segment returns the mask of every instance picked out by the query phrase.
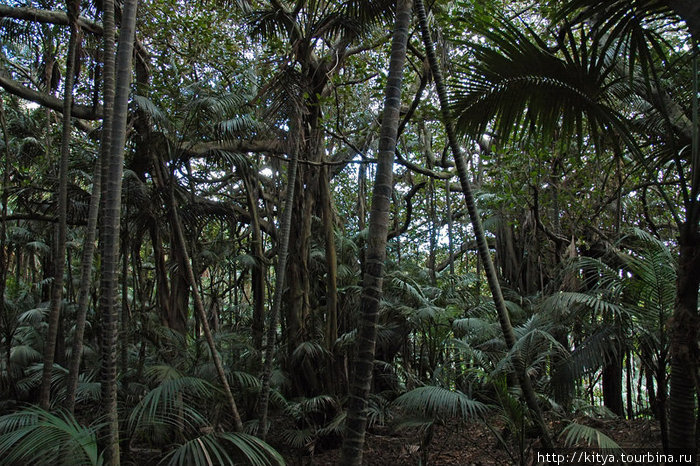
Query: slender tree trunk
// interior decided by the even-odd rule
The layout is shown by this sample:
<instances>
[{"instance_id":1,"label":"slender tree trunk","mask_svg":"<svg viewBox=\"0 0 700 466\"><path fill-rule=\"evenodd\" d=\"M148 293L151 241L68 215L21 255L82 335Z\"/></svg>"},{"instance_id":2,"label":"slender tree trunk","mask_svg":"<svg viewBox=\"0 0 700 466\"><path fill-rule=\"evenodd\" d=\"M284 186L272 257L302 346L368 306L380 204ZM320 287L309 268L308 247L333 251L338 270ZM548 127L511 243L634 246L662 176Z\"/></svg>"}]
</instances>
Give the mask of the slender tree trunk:
<instances>
[{"instance_id":1,"label":"slender tree trunk","mask_svg":"<svg viewBox=\"0 0 700 466\"><path fill-rule=\"evenodd\" d=\"M8 204L8 193L10 162L11 158L10 140L8 132L3 99L0 96L0 124L2 131L5 145L2 184L2 193L1 197L2 203L0 225L0 324L4 330L5 344L5 359L7 378L7 383L10 389L12 395L16 400L16 388L13 375L13 371L11 359L12 342L15 330L14 317L9 315L8 310L5 306L5 299L6 281L9 268L9 256L6 239L6 228ZM21 268L18 262L17 267L18 273Z\"/></svg>"},{"instance_id":2,"label":"slender tree trunk","mask_svg":"<svg viewBox=\"0 0 700 466\"><path fill-rule=\"evenodd\" d=\"M258 192L257 188L253 183L252 177L250 173L245 173L243 177L251 219L250 224L252 232L252 238L251 245L252 253L256 259L256 263L251 272L251 285L253 289L253 318L251 327L254 349L262 354L264 327L265 303L265 278L266 268L258 210ZM259 369L262 358L259 357L256 363L256 370Z\"/></svg>"},{"instance_id":3,"label":"slender tree trunk","mask_svg":"<svg viewBox=\"0 0 700 466\"><path fill-rule=\"evenodd\" d=\"M450 181L448 178L445 182L446 198L445 196L446 209L447 221L448 231L447 229L448 237L448 250L449 270L450 274L454 274L454 258L453 235L453 220L452 215L451 200Z\"/></svg>"},{"instance_id":4,"label":"slender tree trunk","mask_svg":"<svg viewBox=\"0 0 700 466\"><path fill-rule=\"evenodd\" d=\"M428 27L425 8L422 0L415 0L423 40L438 94L444 123L449 142L455 161L463 193L476 238L479 254L484 266L489 286L491 291L506 345L509 351L514 347L516 340L491 256L489 251L479 213L475 204L465 158L458 143L449 112L446 91ZM544 447L551 451L553 445L542 416L534 390L522 359L516 351L512 356L515 369L527 404L532 413Z\"/></svg>"},{"instance_id":5,"label":"slender tree trunk","mask_svg":"<svg viewBox=\"0 0 700 466\"><path fill-rule=\"evenodd\" d=\"M397 0L395 29L394 28L379 144L379 150L369 225L368 241L357 341L357 352L353 367L345 428L340 464L345 465L362 465L367 416L367 403L371 386L375 355L379 307L382 291L391 199L393 188L393 165L399 121L403 72L406 55L409 25L411 21L412 0Z\"/></svg>"},{"instance_id":6,"label":"slender tree trunk","mask_svg":"<svg viewBox=\"0 0 700 466\"><path fill-rule=\"evenodd\" d=\"M117 410L117 350L118 322L117 283L119 263L119 244L121 201L121 192L128 106L132 71L132 61L135 24L138 0L124 0L118 50L116 57L110 52L108 44L113 41L114 36L105 26L105 64L110 60L115 60L115 93L112 112L112 124L109 145L109 158L102 162L108 176L103 177L104 186L100 235L102 250L100 293L100 308L102 319L102 403L105 414L106 424L104 438L105 465L116 465L120 464L119 439L119 422ZM105 24L112 19L113 4L108 0L103 3L105 10ZM108 73L105 72L105 88L107 88Z\"/></svg>"},{"instance_id":7,"label":"slender tree trunk","mask_svg":"<svg viewBox=\"0 0 700 466\"><path fill-rule=\"evenodd\" d=\"M632 353L630 349L628 349L626 355L626 363L625 367L626 371L626 376L625 380L626 386L626 396L627 418L631 420L635 417L635 414L633 406L633 394L632 383L633 375Z\"/></svg>"},{"instance_id":8,"label":"slender tree trunk","mask_svg":"<svg viewBox=\"0 0 700 466\"><path fill-rule=\"evenodd\" d=\"M128 224L129 210L127 203L125 218L123 223L125 224L121 232L121 254L122 258L121 269L121 304L120 308L118 349L119 353L119 371L123 374L127 373L128 359L129 334L128 330L129 322L128 283L128 268L129 252L128 243L129 239L128 230Z\"/></svg>"},{"instance_id":9,"label":"slender tree trunk","mask_svg":"<svg viewBox=\"0 0 700 466\"><path fill-rule=\"evenodd\" d=\"M429 250L427 266L431 283L434 287L437 281L436 266L436 253L438 238L438 231L440 227L437 217L435 181L431 176L428 181L427 200L427 204L429 228ZM426 127L424 122L420 122L420 129L425 161L429 170L433 170L435 157L432 152L432 136L430 132Z\"/></svg>"},{"instance_id":10,"label":"slender tree trunk","mask_svg":"<svg viewBox=\"0 0 700 466\"><path fill-rule=\"evenodd\" d=\"M328 165L323 167L319 176L319 190L321 198L325 246L327 270L326 281L326 345L328 350L332 352L334 344L338 336L338 319L337 258L335 243L335 239L333 205L333 200L330 185L330 173Z\"/></svg>"},{"instance_id":11,"label":"slender tree trunk","mask_svg":"<svg viewBox=\"0 0 700 466\"><path fill-rule=\"evenodd\" d=\"M194 298L196 312L199 316L201 326L210 350L220 383L221 383L229 406L235 431L238 432L243 432L243 425L237 407L236 403L226 376L221 358L217 350L215 342L209 324L204 306L198 289L196 280L191 262L187 252L187 246L181 221L177 209L174 193L174 188L175 180L171 178L170 205L174 231L176 236L177 244L183 257L185 272L187 278Z\"/></svg>"},{"instance_id":12,"label":"slender tree trunk","mask_svg":"<svg viewBox=\"0 0 700 466\"><path fill-rule=\"evenodd\" d=\"M291 228L292 212L294 205L294 197L297 172L298 146L293 148L288 168L286 195L283 215L278 236L278 260L275 272L276 280L272 306L270 310L269 321L266 336L266 342L261 380L261 389L259 401L259 427L262 439L265 440L268 428L268 415L270 391L270 383L277 330L285 282L287 259Z\"/></svg>"},{"instance_id":13,"label":"slender tree trunk","mask_svg":"<svg viewBox=\"0 0 700 466\"><path fill-rule=\"evenodd\" d=\"M67 196L68 170L70 155L70 144L72 127L71 116L73 96L75 60L78 36L77 21L79 10L80 2L75 0L66 0L69 22L70 34L67 57L65 83L63 101L63 121L58 190L58 222L55 235L55 273L52 288L47 335L45 340L42 379L39 400L40 406L45 409L49 408L53 366L56 354L57 338L59 333L60 315L63 293L63 277L65 269L66 255L67 221Z\"/></svg>"},{"instance_id":14,"label":"slender tree trunk","mask_svg":"<svg viewBox=\"0 0 700 466\"><path fill-rule=\"evenodd\" d=\"M71 360L69 364L69 374L67 384L66 408L72 413L74 412L77 387L84 343L83 340L93 274L92 269L100 201L101 197L101 167L102 155L96 161L93 177L93 184L89 207L87 224L81 260L80 286L78 293L78 303ZM113 100L113 89L110 95ZM105 122L103 128L107 126Z\"/></svg>"}]
</instances>

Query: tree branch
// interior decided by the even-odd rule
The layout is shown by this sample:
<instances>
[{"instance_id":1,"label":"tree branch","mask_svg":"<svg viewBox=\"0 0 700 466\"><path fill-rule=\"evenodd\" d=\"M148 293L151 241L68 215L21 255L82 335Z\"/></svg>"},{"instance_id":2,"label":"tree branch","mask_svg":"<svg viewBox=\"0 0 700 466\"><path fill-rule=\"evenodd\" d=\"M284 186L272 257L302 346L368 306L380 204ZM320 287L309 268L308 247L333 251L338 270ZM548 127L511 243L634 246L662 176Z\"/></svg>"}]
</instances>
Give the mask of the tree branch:
<instances>
[{"instance_id":1,"label":"tree branch","mask_svg":"<svg viewBox=\"0 0 700 466\"><path fill-rule=\"evenodd\" d=\"M53 11L28 7L12 7L4 5L0 5L0 17L4 17L35 22L47 24L53 24L67 26L69 25L68 17L66 13L62 11ZM78 17L77 24L80 28L95 34L101 35L103 31L102 25L83 17Z\"/></svg>"},{"instance_id":2,"label":"tree branch","mask_svg":"<svg viewBox=\"0 0 700 466\"><path fill-rule=\"evenodd\" d=\"M473 241L462 243L459 249L452 253L451 257L449 257L436 266L435 272L439 273L449 266L450 262L453 262L466 252L469 251L477 251L478 247L475 239ZM491 238L487 238L487 244L490 249L495 249L495 241Z\"/></svg>"},{"instance_id":3,"label":"tree branch","mask_svg":"<svg viewBox=\"0 0 700 466\"><path fill-rule=\"evenodd\" d=\"M69 26L69 21L66 12L40 9L29 7L12 7L4 5L0 5L0 18L4 17L47 24L52 24L64 26ZM77 17L77 23L78 27L83 30L101 36L103 33L103 26L99 23L83 17ZM135 47L137 51L137 59L144 65L148 67L146 60L150 55L141 42L135 39Z\"/></svg>"},{"instance_id":4,"label":"tree branch","mask_svg":"<svg viewBox=\"0 0 700 466\"><path fill-rule=\"evenodd\" d=\"M421 182L412 187L410 191L404 196L404 200L406 204L406 214L404 222L402 226L393 230L389 232L387 236L387 240L392 239L406 232L410 224L412 217L413 206L411 201L415 194L427 184L427 182Z\"/></svg>"},{"instance_id":5,"label":"tree branch","mask_svg":"<svg viewBox=\"0 0 700 466\"><path fill-rule=\"evenodd\" d=\"M63 100L41 92L36 91L17 82L0 72L0 86L10 93L19 97L33 102L56 111L62 112ZM102 118L102 111L101 107L94 109L87 106L74 104L71 112L74 117L86 120L97 120Z\"/></svg>"}]
</instances>

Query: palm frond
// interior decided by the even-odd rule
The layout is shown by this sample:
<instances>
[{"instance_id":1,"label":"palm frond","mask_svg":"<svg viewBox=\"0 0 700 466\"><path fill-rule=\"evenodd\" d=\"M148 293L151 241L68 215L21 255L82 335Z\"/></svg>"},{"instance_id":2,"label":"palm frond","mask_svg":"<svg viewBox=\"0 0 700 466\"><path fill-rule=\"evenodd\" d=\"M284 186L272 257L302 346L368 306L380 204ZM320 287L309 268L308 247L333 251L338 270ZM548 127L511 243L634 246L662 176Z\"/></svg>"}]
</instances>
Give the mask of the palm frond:
<instances>
[{"instance_id":1,"label":"palm frond","mask_svg":"<svg viewBox=\"0 0 700 466\"><path fill-rule=\"evenodd\" d=\"M570 312L574 311L577 306L589 309L599 315L606 313L610 313L614 315L621 315L625 313L626 309L622 306L611 301L597 294L592 294L576 292L560 292L552 295L546 299L546 306L554 308L564 309Z\"/></svg>"},{"instance_id":2,"label":"palm frond","mask_svg":"<svg viewBox=\"0 0 700 466\"><path fill-rule=\"evenodd\" d=\"M316 437L316 434L312 428L308 427L303 429L285 429L282 434L282 438L286 444L294 448L303 449L308 449L313 443Z\"/></svg>"},{"instance_id":3,"label":"palm frond","mask_svg":"<svg viewBox=\"0 0 700 466\"><path fill-rule=\"evenodd\" d=\"M299 344L294 350L291 356L291 360L297 364L300 364L303 360L308 359L312 361L320 362L328 358L330 354L328 350L321 343L313 341L306 341Z\"/></svg>"},{"instance_id":4,"label":"palm frond","mask_svg":"<svg viewBox=\"0 0 700 466\"><path fill-rule=\"evenodd\" d=\"M620 446L612 439L595 428L574 422L572 422L564 429L560 435L565 437L564 440L566 445L571 447L582 446L584 445L608 451L613 450L621 450Z\"/></svg>"},{"instance_id":5,"label":"palm frond","mask_svg":"<svg viewBox=\"0 0 700 466\"><path fill-rule=\"evenodd\" d=\"M288 403L285 408L285 412L294 419L301 419L311 413L323 413L337 410L339 407L339 403L337 399L330 395L319 395L314 397L304 398L298 401Z\"/></svg>"},{"instance_id":6,"label":"palm frond","mask_svg":"<svg viewBox=\"0 0 700 466\"><path fill-rule=\"evenodd\" d=\"M204 120L215 121L224 121L226 118L237 114L246 102L246 97L244 93L236 94L232 93L214 94L208 93L204 95L201 95L193 100L188 109L188 113L191 113Z\"/></svg>"},{"instance_id":7,"label":"palm frond","mask_svg":"<svg viewBox=\"0 0 700 466\"><path fill-rule=\"evenodd\" d=\"M11 347L10 356L10 361L14 366L25 367L42 360L43 356L41 352L29 345L15 345Z\"/></svg>"},{"instance_id":8,"label":"palm frond","mask_svg":"<svg viewBox=\"0 0 700 466\"><path fill-rule=\"evenodd\" d=\"M22 325L27 325L36 326L45 321L49 311L49 307L37 307L23 312L19 315L17 321Z\"/></svg>"},{"instance_id":9,"label":"palm frond","mask_svg":"<svg viewBox=\"0 0 700 466\"><path fill-rule=\"evenodd\" d=\"M346 411L342 411L337 415L328 423L322 427L317 430L317 434L319 437L334 436L341 436L345 425L346 417ZM368 416L368 423L369 421L369 414Z\"/></svg>"},{"instance_id":10,"label":"palm frond","mask_svg":"<svg viewBox=\"0 0 700 466\"><path fill-rule=\"evenodd\" d=\"M251 464L257 466L284 465L285 461L281 455L267 443L254 436L243 433L228 433L208 433L187 441L169 453L161 462L172 466L226 464L235 464L234 458L229 453L229 448L235 450Z\"/></svg>"},{"instance_id":11,"label":"palm frond","mask_svg":"<svg viewBox=\"0 0 700 466\"><path fill-rule=\"evenodd\" d=\"M246 372L240 371L230 371L227 378L232 385L246 389L260 389L260 380L252 374Z\"/></svg>"},{"instance_id":12,"label":"palm frond","mask_svg":"<svg viewBox=\"0 0 700 466\"><path fill-rule=\"evenodd\" d=\"M517 339L513 347L509 352L508 357L502 359L496 367L494 372L497 373L511 367L509 360L513 354L519 354L523 359L529 368L545 365L553 355L559 356L565 359L569 356L569 351L548 332L539 328L534 328L524 332L521 328L516 330Z\"/></svg>"},{"instance_id":13,"label":"palm frond","mask_svg":"<svg viewBox=\"0 0 700 466\"><path fill-rule=\"evenodd\" d=\"M591 24L604 42L604 47L616 55L622 55L627 56L631 76L634 71L635 65L638 61L644 71L653 65L653 61L657 59L666 60L663 42L663 38L658 32L660 24L669 24L680 23L680 18L674 14L669 2L658 0L646 0L631 2L620 0L609 1L599 0L574 0L565 3L558 13L554 21L561 21L568 17L572 17L573 24L579 24L586 23Z\"/></svg>"},{"instance_id":14,"label":"palm frond","mask_svg":"<svg viewBox=\"0 0 700 466\"><path fill-rule=\"evenodd\" d=\"M31 407L16 413L0 417L0 454L5 464L85 464L96 465L101 463L101 458L98 454L96 436L96 432L101 426L97 424L87 427L80 425L76 419L69 413L62 412L54 414L36 407Z\"/></svg>"},{"instance_id":15,"label":"palm frond","mask_svg":"<svg viewBox=\"0 0 700 466\"><path fill-rule=\"evenodd\" d=\"M616 340L615 329L612 325L600 328L576 347L572 353L568 362L572 371L573 377L579 377L588 372L596 370L610 361L617 355L619 350L619 342Z\"/></svg>"},{"instance_id":16,"label":"palm frond","mask_svg":"<svg viewBox=\"0 0 700 466\"><path fill-rule=\"evenodd\" d=\"M390 22L393 18L395 2L388 0L347 0L343 3L342 10L342 17L348 24L352 24L354 29L358 34L363 31L383 22Z\"/></svg>"},{"instance_id":17,"label":"palm frond","mask_svg":"<svg viewBox=\"0 0 700 466\"><path fill-rule=\"evenodd\" d=\"M166 114L161 108L148 98L141 95L135 94L132 98L133 103L137 109L145 113L153 122L156 126L166 131L170 131L172 128L172 123Z\"/></svg>"},{"instance_id":18,"label":"palm frond","mask_svg":"<svg viewBox=\"0 0 700 466\"><path fill-rule=\"evenodd\" d=\"M457 337L465 336L474 336L478 335L481 337L493 338L499 334L500 328L498 323L477 317L468 317L470 318L455 319L452 324L453 329Z\"/></svg>"},{"instance_id":19,"label":"palm frond","mask_svg":"<svg viewBox=\"0 0 700 466\"><path fill-rule=\"evenodd\" d=\"M248 136L253 131L260 129L261 125L250 115L240 115L219 122L216 126L217 139L225 141L236 140L241 137Z\"/></svg>"},{"instance_id":20,"label":"palm frond","mask_svg":"<svg viewBox=\"0 0 700 466\"><path fill-rule=\"evenodd\" d=\"M475 58L466 67L455 87L453 110L457 118L457 126L462 132L476 136L483 134L491 124L501 137L506 139L513 134L535 131L541 137L551 138L556 132L561 140L571 140L576 134L582 144L584 116L596 141L599 133L609 130L616 131L631 147L636 147L629 131L615 107L609 76L612 70L604 54L595 53L598 46L594 38L590 44L590 33L583 27L576 28L564 26L560 34L562 50L560 56L550 51L547 40L527 26L519 27L501 16L492 27L480 26L475 32L488 40L486 44L476 41L470 45Z\"/></svg>"},{"instance_id":21,"label":"palm frond","mask_svg":"<svg viewBox=\"0 0 700 466\"><path fill-rule=\"evenodd\" d=\"M410 391L398 397L393 403L393 405L413 413L417 412L429 417L460 417L463 419L474 419L481 415L487 411L487 406L480 402L472 399L462 392L449 390L438 386L423 386Z\"/></svg>"},{"instance_id":22,"label":"palm frond","mask_svg":"<svg viewBox=\"0 0 700 466\"><path fill-rule=\"evenodd\" d=\"M203 420L202 416L195 410L186 405L183 400L186 395L201 400L211 399L216 391L214 387L205 380L194 377L182 376L182 377L165 379L156 387L149 391L132 411L129 417L129 425L132 430L137 430L145 426L156 424L168 424L181 422L182 419L172 420L172 416L179 416L184 412L194 425L202 424Z\"/></svg>"},{"instance_id":23,"label":"palm frond","mask_svg":"<svg viewBox=\"0 0 700 466\"><path fill-rule=\"evenodd\" d=\"M291 13L282 8L270 5L269 8L256 10L248 15L247 21L252 36L268 39L273 38L282 38L291 34L295 26L295 20Z\"/></svg>"},{"instance_id":24,"label":"palm frond","mask_svg":"<svg viewBox=\"0 0 700 466\"><path fill-rule=\"evenodd\" d=\"M51 250L50 246L43 242L38 240L27 242L25 246L35 252L43 256L50 254Z\"/></svg>"},{"instance_id":25,"label":"palm frond","mask_svg":"<svg viewBox=\"0 0 700 466\"><path fill-rule=\"evenodd\" d=\"M30 45L34 39L36 41L36 32L34 24L32 22L24 21L16 21L10 18L4 17L0 19L0 39L3 43L8 44L12 43Z\"/></svg>"},{"instance_id":26,"label":"palm frond","mask_svg":"<svg viewBox=\"0 0 700 466\"><path fill-rule=\"evenodd\" d=\"M371 428L374 426L384 426L393 416L391 408L391 404L389 400L380 394L370 394L367 407L367 417L368 427Z\"/></svg>"}]
</instances>

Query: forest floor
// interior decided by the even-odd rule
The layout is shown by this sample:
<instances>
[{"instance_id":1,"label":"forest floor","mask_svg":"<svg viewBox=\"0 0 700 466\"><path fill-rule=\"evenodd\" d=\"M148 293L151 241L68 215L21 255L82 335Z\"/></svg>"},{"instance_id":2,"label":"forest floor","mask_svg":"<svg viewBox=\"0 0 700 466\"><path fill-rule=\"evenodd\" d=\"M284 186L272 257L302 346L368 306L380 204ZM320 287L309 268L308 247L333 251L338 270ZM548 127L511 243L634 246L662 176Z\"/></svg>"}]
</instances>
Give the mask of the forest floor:
<instances>
[{"instance_id":1,"label":"forest floor","mask_svg":"<svg viewBox=\"0 0 700 466\"><path fill-rule=\"evenodd\" d=\"M495 436L483 422L457 425L436 425L428 450L428 464L438 466L469 466L521 464L519 443L510 438L508 450L499 443ZM419 465L424 454L421 448L422 433L418 430L405 430L397 433L387 429L381 430L376 429L367 433L363 464L370 466L401 465ZM661 448L661 437L657 422L647 419L625 420L584 418L576 421L597 429L617 442L624 450L629 448L654 450ZM339 445L323 450L318 446L313 454L299 450L294 450L275 445L283 455L290 466L331 466L339 463L340 453ZM524 443L524 464L531 465L536 463L534 450L540 445L527 438ZM566 427L564 423L554 421L549 423L551 433L557 435ZM495 420L493 425L500 435L503 431Z\"/></svg>"}]
</instances>

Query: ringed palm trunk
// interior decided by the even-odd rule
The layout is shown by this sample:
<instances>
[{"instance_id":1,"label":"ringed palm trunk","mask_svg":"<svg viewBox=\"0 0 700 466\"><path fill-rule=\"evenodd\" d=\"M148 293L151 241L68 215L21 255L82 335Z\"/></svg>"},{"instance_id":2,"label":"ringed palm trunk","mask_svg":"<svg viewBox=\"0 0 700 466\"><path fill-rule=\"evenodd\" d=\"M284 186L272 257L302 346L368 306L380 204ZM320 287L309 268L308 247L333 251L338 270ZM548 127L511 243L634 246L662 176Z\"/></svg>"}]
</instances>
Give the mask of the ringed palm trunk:
<instances>
[{"instance_id":1,"label":"ringed palm trunk","mask_svg":"<svg viewBox=\"0 0 700 466\"><path fill-rule=\"evenodd\" d=\"M114 15L113 0L103 3L104 13L103 19L104 49L103 106L104 112L101 139L100 153L94 169L92 191L89 207L86 234L81 260L81 274L76 321L76 325L68 378L66 407L72 414L74 411L79 372L83 349L83 340L92 279L92 266L102 189L102 169L110 153L110 134L113 117L112 113L115 89L114 77L115 73L114 52Z\"/></svg>"},{"instance_id":2,"label":"ringed palm trunk","mask_svg":"<svg viewBox=\"0 0 700 466\"><path fill-rule=\"evenodd\" d=\"M55 238L55 273L52 289L47 336L45 342L44 351L42 381L39 402L42 409L48 409L50 401L51 382L60 322L60 313L63 294L63 278L65 267L67 227L67 197L68 167L70 155L70 143L72 126L71 121L71 115L73 96L75 60L78 36L77 21L80 2L73 0L66 0L69 23L70 35L68 49L63 104L63 116L62 139L60 151L59 183L58 188L58 222Z\"/></svg>"},{"instance_id":3,"label":"ringed palm trunk","mask_svg":"<svg viewBox=\"0 0 700 466\"><path fill-rule=\"evenodd\" d=\"M370 390L375 356L379 303L381 298L389 219L389 213L393 188L393 165L399 121L403 69L406 57L408 30L411 19L412 0L397 0L395 25L393 36L379 144L378 163L376 172L369 226L363 288L360 305L360 319L357 337L357 351L353 366L344 438L340 462L344 465L361 465L362 461L367 419L367 402Z\"/></svg>"},{"instance_id":4,"label":"ringed palm trunk","mask_svg":"<svg viewBox=\"0 0 700 466\"><path fill-rule=\"evenodd\" d=\"M93 184L89 207L85 239L81 259L80 287L78 293L78 303L73 345L68 377L66 407L70 412L74 412L79 372L84 344L83 340L92 281L92 266L94 253L99 207L101 196L101 154L96 163L93 176ZM107 126L107 122L103 122L103 128ZM111 94L113 99L113 88Z\"/></svg>"},{"instance_id":5,"label":"ringed palm trunk","mask_svg":"<svg viewBox=\"0 0 700 466\"><path fill-rule=\"evenodd\" d=\"M132 70L132 60L136 13L138 0L125 0L123 10L117 55L110 54L107 45L113 39L114 35L105 30L105 62L115 59L115 93L112 111L112 125L108 142L110 149L108 159L102 162L108 176L104 178L102 221L100 236L102 247L102 258L99 305L102 317L102 371L101 375L102 399L106 421L105 433L103 437L105 457L105 465L118 465L120 461L119 444L119 426L117 410L117 329L119 308L117 301L117 278L119 266L119 242L122 180L128 104ZM104 1L105 21L113 14L113 2ZM105 79L109 78L105 72Z\"/></svg>"},{"instance_id":6,"label":"ringed palm trunk","mask_svg":"<svg viewBox=\"0 0 700 466\"><path fill-rule=\"evenodd\" d=\"M508 350L512 350L516 342L516 338L513 330L492 259L489 251L480 217L475 202L471 187L465 158L458 143L452 122L449 113L447 95L439 65L435 53L427 22L426 11L422 0L415 0L417 13L424 45L438 93L444 123L450 146L454 156L460 182L464 195L467 208L476 238L479 254L482 261L497 312L501 328ZM514 368L518 377L527 406L531 411L543 445L546 449L551 450L553 446L541 413L536 396L522 359L516 351L512 356Z\"/></svg>"}]
</instances>

